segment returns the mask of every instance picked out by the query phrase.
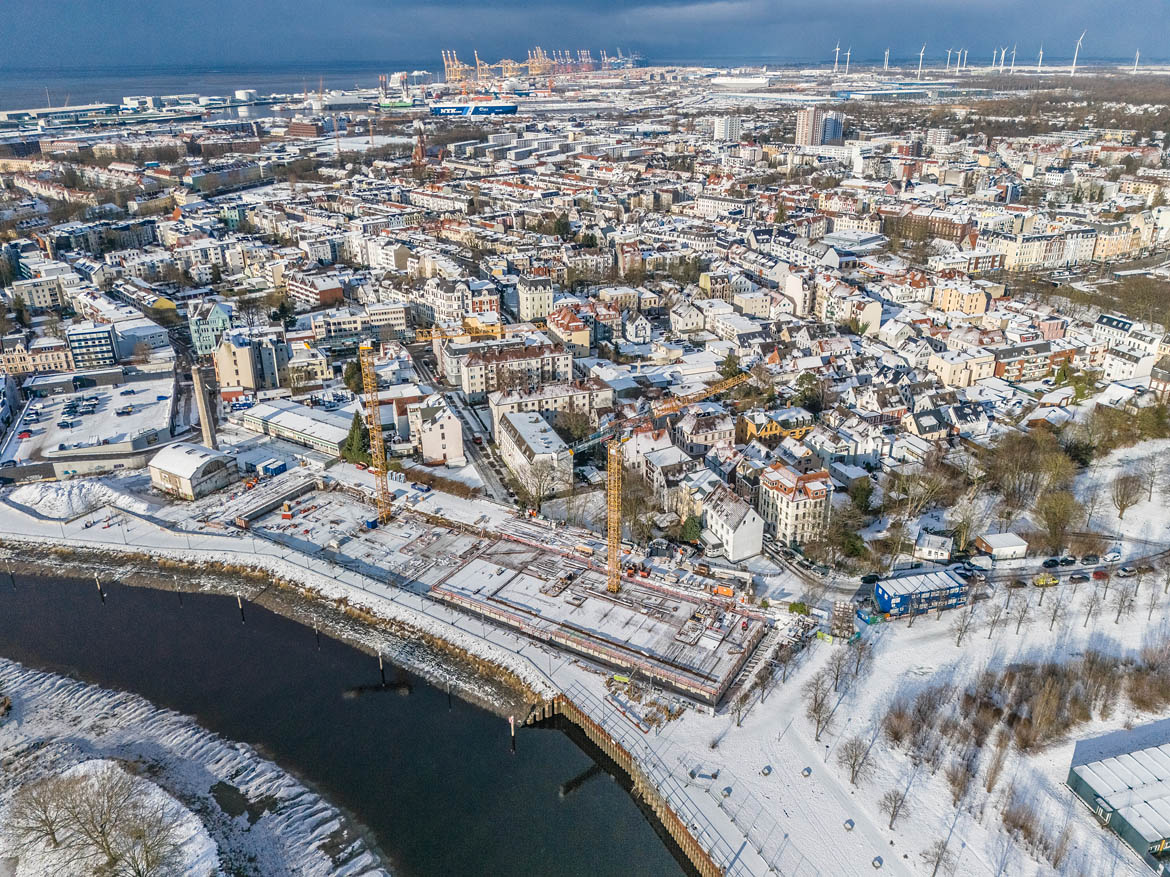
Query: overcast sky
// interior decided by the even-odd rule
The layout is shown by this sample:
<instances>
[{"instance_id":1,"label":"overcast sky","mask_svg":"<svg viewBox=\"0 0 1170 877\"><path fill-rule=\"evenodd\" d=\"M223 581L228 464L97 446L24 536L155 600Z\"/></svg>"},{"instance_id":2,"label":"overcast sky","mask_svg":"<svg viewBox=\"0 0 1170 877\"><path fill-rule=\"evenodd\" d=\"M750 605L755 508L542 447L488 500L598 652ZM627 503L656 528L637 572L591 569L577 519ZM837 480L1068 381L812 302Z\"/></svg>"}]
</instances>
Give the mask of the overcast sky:
<instances>
[{"instance_id":1,"label":"overcast sky","mask_svg":"<svg viewBox=\"0 0 1170 877\"><path fill-rule=\"evenodd\" d=\"M947 47L967 46L971 63L990 61L994 46L1018 44L1018 61L1032 63L1041 42L1050 59L1069 58L1077 35L1087 30L1081 58L1129 58L1138 47L1148 59L1167 56L1170 0L788 0L542 0L418 0L195 0L155 3L138 0L41 0L12 7L4 17L2 67L228 64L249 66L276 63L307 65L345 61L425 61L437 68L440 48L454 48L469 62L474 47L488 60L509 56L523 61L528 46L562 49L639 49L650 59L769 58L779 61L831 58L835 41L853 49L853 59L879 58L887 46L895 57L915 56L925 42L928 57L944 55Z\"/></svg>"}]
</instances>

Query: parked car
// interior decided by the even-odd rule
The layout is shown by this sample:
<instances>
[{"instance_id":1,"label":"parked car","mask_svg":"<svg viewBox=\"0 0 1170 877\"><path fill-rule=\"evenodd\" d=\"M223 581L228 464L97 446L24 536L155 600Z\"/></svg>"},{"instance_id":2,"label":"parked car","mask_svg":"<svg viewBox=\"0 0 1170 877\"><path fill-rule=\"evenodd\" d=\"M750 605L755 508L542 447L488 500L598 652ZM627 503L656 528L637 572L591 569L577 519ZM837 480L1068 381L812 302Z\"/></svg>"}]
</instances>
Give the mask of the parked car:
<instances>
[{"instance_id":1,"label":"parked car","mask_svg":"<svg viewBox=\"0 0 1170 877\"><path fill-rule=\"evenodd\" d=\"M861 577L861 583L867 585L873 585L877 583L881 578L876 574L868 574Z\"/></svg>"},{"instance_id":2,"label":"parked car","mask_svg":"<svg viewBox=\"0 0 1170 877\"><path fill-rule=\"evenodd\" d=\"M1083 573L1075 573L1069 577L1069 582L1073 584L1078 584L1090 581L1090 576Z\"/></svg>"},{"instance_id":3,"label":"parked car","mask_svg":"<svg viewBox=\"0 0 1170 877\"><path fill-rule=\"evenodd\" d=\"M1084 565L1090 565L1098 563L1100 560L1099 556L1095 554L1085 554L1081 559L1081 563Z\"/></svg>"},{"instance_id":4,"label":"parked car","mask_svg":"<svg viewBox=\"0 0 1170 877\"><path fill-rule=\"evenodd\" d=\"M1121 555L1119 551L1114 549L1106 553L1102 556L1102 560L1107 563L1115 563L1120 561Z\"/></svg>"},{"instance_id":5,"label":"parked car","mask_svg":"<svg viewBox=\"0 0 1170 877\"><path fill-rule=\"evenodd\" d=\"M1017 589L1026 587L1026 582L1021 579L1017 578L1010 581L1008 587L1010 588Z\"/></svg>"},{"instance_id":6,"label":"parked car","mask_svg":"<svg viewBox=\"0 0 1170 877\"><path fill-rule=\"evenodd\" d=\"M23 440L24 439L31 439L32 435L31 431L27 430L23 430L18 434L18 438Z\"/></svg>"},{"instance_id":7,"label":"parked car","mask_svg":"<svg viewBox=\"0 0 1170 877\"><path fill-rule=\"evenodd\" d=\"M1050 587L1056 585L1059 581L1057 577L1049 573L1039 573L1033 580L1034 586L1043 588L1044 587Z\"/></svg>"},{"instance_id":8,"label":"parked car","mask_svg":"<svg viewBox=\"0 0 1170 877\"><path fill-rule=\"evenodd\" d=\"M1045 569L1050 569L1057 568L1060 564L1060 560L1057 558L1049 558L1043 561L1042 566Z\"/></svg>"},{"instance_id":9,"label":"parked car","mask_svg":"<svg viewBox=\"0 0 1170 877\"><path fill-rule=\"evenodd\" d=\"M483 445L483 440L482 436L477 434L473 439L473 443L477 445Z\"/></svg>"},{"instance_id":10,"label":"parked car","mask_svg":"<svg viewBox=\"0 0 1170 877\"><path fill-rule=\"evenodd\" d=\"M1138 570L1134 567L1130 566L1123 566L1118 569L1117 574L1119 578L1127 578L1136 576L1138 574Z\"/></svg>"},{"instance_id":11,"label":"parked car","mask_svg":"<svg viewBox=\"0 0 1170 877\"><path fill-rule=\"evenodd\" d=\"M1063 567L1071 566L1077 564L1077 558L1070 556L1064 556L1059 559L1059 565Z\"/></svg>"},{"instance_id":12,"label":"parked car","mask_svg":"<svg viewBox=\"0 0 1170 877\"><path fill-rule=\"evenodd\" d=\"M1099 581L1107 580L1109 577L1109 573L1105 570L1101 569L1093 570L1092 577L1094 580Z\"/></svg>"}]
</instances>

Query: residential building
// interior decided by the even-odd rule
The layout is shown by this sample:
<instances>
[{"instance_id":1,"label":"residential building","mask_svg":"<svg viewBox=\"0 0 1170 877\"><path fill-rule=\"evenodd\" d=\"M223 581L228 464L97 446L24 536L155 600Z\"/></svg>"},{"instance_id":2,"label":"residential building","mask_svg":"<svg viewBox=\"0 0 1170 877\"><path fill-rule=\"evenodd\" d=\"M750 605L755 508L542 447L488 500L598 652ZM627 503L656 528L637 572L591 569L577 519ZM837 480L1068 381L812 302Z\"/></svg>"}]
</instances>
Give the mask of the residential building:
<instances>
[{"instance_id":1,"label":"residential building","mask_svg":"<svg viewBox=\"0 0 1170 877\"><path fill-rule=\"evenodd\" d=\"M277 334L250 334L243 330L233 330L224 334L214 354L214 361L217 381L220 387L237 387L249 392L274 389L289 386L289 363L291 352L288 343Z\"/></svg>"},{"instance_id":2,"label":"residential building","mask_svg":"<svg viewBox=\"0 0 1170 877\"><path fill-rule=\"evenodd\" d=\"M829 473L824 469L802 473L781 462L771 464L761 475L758 502L759 512L777 541L783 544L803 544L817 539L825 532L829 521L833 488Z\"/></svg>"},{"instance_id":3,"label":"residential building","mask_svg":"<svg viewBox=\"0 0 1170 877\"><path fill-rule=\"evenodd\" d=\"M424 464L444 464L452 466L463 466L466 462L463 439L462 422L442 393L436 393L406 407L411 442Z\"/></svg>"},{"instance_id":4,"label":"residential building","mask_svg":"<svg viewBox=\"0 0 1170 877\"><path fill-rule=\"evenodd\" d=\"M702 503L703 538L721 546L726 559L735 564L761 553L764 530L764 521L748 502L726 486L717 487Z\"/></svg>"},{"instance_id":5,"label":"residential building","mask_svg":"<svg viewBox=\"0 0 1170 877\"><path fill-rule=\"evenodd\" d=\"M535 412L504 413L496 438L501 458L516 478L535 499L539 500L568 487L572 479L572 455L567 446L543 417Z\"/></svg>"}]
</instances>

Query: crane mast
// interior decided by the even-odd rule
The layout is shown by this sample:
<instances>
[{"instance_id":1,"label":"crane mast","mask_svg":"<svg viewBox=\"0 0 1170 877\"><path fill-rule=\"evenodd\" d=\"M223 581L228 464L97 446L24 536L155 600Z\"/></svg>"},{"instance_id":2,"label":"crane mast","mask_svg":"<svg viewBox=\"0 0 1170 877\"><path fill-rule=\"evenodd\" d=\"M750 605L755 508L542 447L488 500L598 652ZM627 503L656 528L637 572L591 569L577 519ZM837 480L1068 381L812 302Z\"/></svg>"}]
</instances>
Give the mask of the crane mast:
<instances>
[{"instance_id":1,"label":"crane mast","mask_svg":"<svg viewBox=\"0 0 1170 877\"><path fill-rule=\"evenodd\" d=\"M377 376L372 345L368 342L362 344L359 350L359 355L365 399L366 420L369 436L370 452L375 483L376 501L379 523L384 524L390 521L392 514L392 499L389 488L384 438L382 430Z\"/></svg>"},{"instance_id":2,"label":"crane mast","mask_svg":"<svg viewBox=\"0 0 1170 877\"><path fill-rule=\"evenodd\" d=\"M625 433L637 426L663 416L675 413L692 404L722 393L751 379L749 374L741 373L711 385L697 392L665 400L653 406L649 414L634 417L610 426L576 445L571 449L575 452L605 440L607 467L606 499L607 503L607 590L612 593L620 592L621 570L622 496L623 456L622 446L628 437L616 433Z\"/></svg>"}]
</instances>

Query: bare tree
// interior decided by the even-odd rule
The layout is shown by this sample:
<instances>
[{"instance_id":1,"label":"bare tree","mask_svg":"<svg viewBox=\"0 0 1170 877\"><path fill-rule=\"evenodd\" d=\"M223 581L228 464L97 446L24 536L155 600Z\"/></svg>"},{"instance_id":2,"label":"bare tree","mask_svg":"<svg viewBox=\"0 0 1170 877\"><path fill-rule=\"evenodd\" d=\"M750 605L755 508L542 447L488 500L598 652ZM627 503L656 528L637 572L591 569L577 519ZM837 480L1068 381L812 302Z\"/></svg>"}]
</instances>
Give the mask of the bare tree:
<instances>
[{"instance_id":1,"label":"bare tree","mask_svg":"<svg viewBox=\"0 0 1170 877\"><path fill-rule=\"evenodd\" d=\"M855 678L861 675L862 671L868 664L873 656L873 644L871 640L863 638L857 638L851 646L853 662L852 674Z\"/></svg>"},{"instance_id":2,"label":"bare tree","mask_svg":"<svg viewBox=\"0 0 1170 877\"><path fill-rule=\"evenodd\" d=\"M1114 478L1110 485L1110 498L1119 515L1119 520L1123 519L1125 512L1139 502L1144 486L1142 476L1131 473L1123 473Z\"/></svg>"},{"instance_id":3,"label":"bare tree","mask_svg":"<svg viewBox=\"0 0 1170 877\"><path fill-rule=\"evenodd\" d=\"M948 850L948 841L940 838L920 854L927 865L932 867L931 877L936 877L940 870L947 874L955 867L955 855Z\"/></svg>"},{"instance_id":4,"label":"bare tree","mask_svg":"<svg viewBox=\"0 0 1170 877\"><path fill-rule=\"evenodd\" d=\"M1154 453L1140 460L1137 465L1136 473L1143 481L1147 489L1147 500L1152 501L1154 489L1158 484L1165 470L1165 466L1162 462L1161 455Z\"/></svg>"},{"instance_id":5,"label":"bare tree","mask_svg":"<svg viewBox=\"0 0 1170 877\"><path fill-rule=\"evenodd\" d=\"M974 625L978 615L978 607L976 603L969 602L956 612L951 628L955 635L956 647L961 647L962 641Z\"/></svg>"},{"instance_id":6,"label":"bare tree","mask_svg":"<svg viewBox=\"0 0 1170 877\"><path fill-rule=\"evenodd\" d=\"M952 793L952 802L955 807L966 795L974 778L976 772L975 768L976 764L975 760L971 755L956 757L946 769L945 774L947 781Z\"/></svg>"},{"instance_id":7,"label":"bare tree","mask_svg":"<svg viewBox=\"0 0 1170 877\"><path fill-rule=\"evenodd\" d=\"M532 464L529 468L526 485L531 493L531 497L538 510L542 509L544 499L553 492L562 479L562 470L551 461L547 459L541 459Z\"/></svg>"},{"instance_id":8,"label":"bare tree","mask_svg":"<svg viewBox=\"0 0 1170 877\"><path fill-rule=\"evenodd\" d=\"M1067 611L1067 601L1063 594L1057 591L1052 599L1049 612L1050 618L1049 630L1051 631L1059 619L1063 619Z\"/></svg>"},{"instance_id":9,"label":"bare tree","mask_svg":"<svg viewBox=\"0 0 1170 877\"><path fill-rule=\"evenodd\" d=\"M1010 589L1008 592L1008 600L1003 604L996 603L991 607L988 628L988 639L992 638L993 633L1006 613L1010 599Z\"/></svg>"},{"instance_id":10,"label":"bare tree","mask_svg":"<svg viewBox=\"0 0 1170 877\"><path fill-rule=\"evenodd\" d=\"M1103 484L1093 476L1092 468L1090 468L1090 474L1088 482L1081 494L1082 505L1085 517L1085 528L1091 528L1093 517L1100 507L1103 494Z\"/></svg>"},{"instance_id":11,"label":"bare tree","mask_svg":"<svg viewBox=\"0 0 1170 877\"><path fill-rule=\"evenodd\" d=\"M1134 587L1127 584L1120 584L1115 592L1114 601L1114 608L1116 609L1115 624L1119 623L1122 616L1128 616L1133 610L1136 600Z\"/></svg>"},{"instance_id":12,"label":"bare tree","mask_svg":"<svg viewBox=\"0 0 1170 877\"><path fill-rule=\"evenodd\" d=\"M104 858L105 864L112 867L119 859L119 823L134 804L137 792L135 781L123 769L107 762L92 773L86 775L73 794L66 797L64 806L69 818L70 828L80 836L92 850L96 858Z\"/></svg>"},{"instance_id":13,"label":"bare tree","mask_svg":"<svg viewBox=\"0 0 1170 877\"><path fill-rule=\"evenodd\" d=\"M1087 600L1085 610L1085 619L1082 625L1083 628L1087 626L1093 615L1100 609L1100 605L1102 601L1101 595L1094 589Z\"/></svg>"},{"instance_id":14,"label":"bare tree","mask_svg":"<svg viewBox=\"0 0 1170 877\"><path fill-rule=\"evenodd\" d=\"M892 830L897 819L901 815L910 813L910 809L906 802L909 789L895 787L887 791L880 800L879 805L880 811L890 816L888 826Z\"/></svg>"},{"instance_id":15,"label":"bare tree","mask_svg":"<svg viewBox=\"0 0 1170 877\"><path fill-rule=\"evenodd\" d=\"M7 814L8 828L23 847L30 848L47 844L53 848L59 847L65 838L64 832L70 822L64 803L70 795L68 787L75 780L59 777L50 777L21 785L15 793Z\"/></svg>"},{"instance_id":16,"label":"bare tree","mask_svg":"<svg viewBox=\"0 0 1170 877\"><path fill-rule=\"evenodd\" d=\"M841 682L846 676L852 660L850 653L845 648L834 648L827 664L827 671L832 681L833 691L838 692Z\"/></svg>"},{"instance_id":17,"label":"bare tree","mask_svg":"<svg viewBox=\"0 0 1170 877\"><path fill-rule=\"evenodd\" d=\"M827 674L822 669L804 685L804 692L806 704L806 716L814 725L815 730L814 739L819 742L822 734L829 726L832 720L831 686Z\"/></svg>"},{"instance_id":18,"label":"bare tree","mask_svg":"<svg viewBox=\"0 0 1170 877\"><path fill-rule=\"evenodd\" d=\"M1016 622L1015 632L1018 636L1022 625L1030 620L1030 603L1026 598L1018 601L1012 612L1012 617Z\"/></svg>"},{"instance_id":19,"label":"bare tree","mask_svg":"<svg viewBox=\"0 0 1170 877\"><path fill-rule=\"evenodd\" d=\"M774 659L775 664L781 670L781 683L787 682L787 676L795 660L796 654L789 645L784 645L778 650Z\"/></svg>"},{"instance_id":20,"label":"bare tree","mask_svg":"<svg viewBox=\"0 0 1170 877\"><path fill-rule=\"evenodd\" d=\"M853 736L842 743L838 749L837 760L840 765L848 770L851 784L856 785L865 780L872 774L873 766L870 760L870 746L865 740L857 736Z\"/></svg>"},{"instance_id":21,"label":"bare tree","mask_svg":"<svg viewBox=\"0 0 1170 877\"><path fill-rule=\"evenodd\" d=\"M1000 775L1008 752L1009 736L1006 730L1001 729L997 735L995 745L985 781L985 789L989 794L993 791Z\"/></svg>"},{"instance_id":22,"label":"bare tree","mask_svg":"<svg viewBox=\"0 0 1170 877\"><path fill-rule=\"evenodd\" d=\"M1153 612L1157 607L1160 601L1162 595L1154 587L1148 588L1147 597L1147 608L1148 606L1147 621L1151 620Z\"/></svg>"},{"instance_id":23,"label":"bare tree","mask_svg":"<svg viewBox=\"0 0 1170 877\"><path fill-rule=\"evenodd\" d=\"M177 829L179 814L173 806L147 807L139 800L124 817L117 845L119 856L119 873L132 877L158 877L178 873L181 863L181 847L178 841Z\"/></svg>"}]
</instances>

